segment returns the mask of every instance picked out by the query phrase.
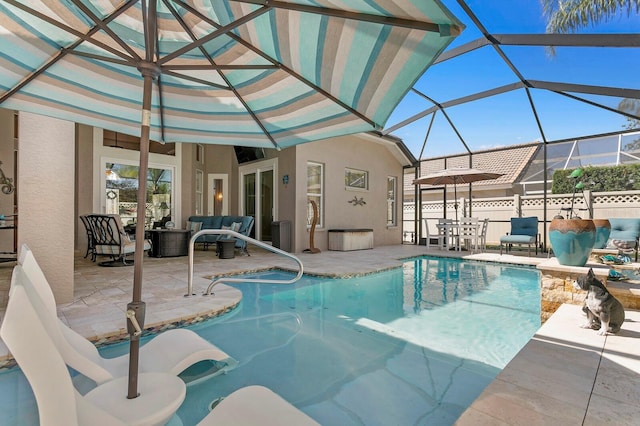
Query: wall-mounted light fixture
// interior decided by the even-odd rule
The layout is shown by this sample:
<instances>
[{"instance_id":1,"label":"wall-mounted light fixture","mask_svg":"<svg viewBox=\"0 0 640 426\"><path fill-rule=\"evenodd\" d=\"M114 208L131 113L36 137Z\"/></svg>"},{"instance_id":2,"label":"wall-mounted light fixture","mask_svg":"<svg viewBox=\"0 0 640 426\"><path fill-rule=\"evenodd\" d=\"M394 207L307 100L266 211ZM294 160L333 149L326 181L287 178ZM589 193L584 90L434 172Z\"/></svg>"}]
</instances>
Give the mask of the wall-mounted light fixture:
<instances>
[{"instance_id":1,"label":"wall-mounted light fixture","mask_svg":"<svg viewBox=\"0 0 640 426\"><path fill-rule=\"evenodd\" d=\"M289 182L289 175L283 175L282 180L283 184L288 184Z\"/></svg>"}]
</instances>

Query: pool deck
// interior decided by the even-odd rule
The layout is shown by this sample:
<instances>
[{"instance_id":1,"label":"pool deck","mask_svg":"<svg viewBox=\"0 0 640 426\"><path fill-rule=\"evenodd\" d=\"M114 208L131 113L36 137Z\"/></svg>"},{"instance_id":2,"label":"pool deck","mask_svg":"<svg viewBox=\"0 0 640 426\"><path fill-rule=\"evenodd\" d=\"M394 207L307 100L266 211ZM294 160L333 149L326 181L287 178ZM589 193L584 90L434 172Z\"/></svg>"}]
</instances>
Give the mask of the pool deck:
<instances>
[{"instance_id":1,"label":"pool deck","mask_svg":"<svg viewBox=\"0 0 640 426\"><path fill-rule=\"evenodd\" d=\"M585 320L579 306L563 304L516 356L499 374L456 422L456 426L499 425L638 425L640 421L640 363L640 311L626 311L626 320L622 329L617 335L599 336L595 330L579 328L579 324Z\"/></svg>"},{"instance_id":2,"label":"pool deck","mask_svg":"<svg viewBox=\"0 0 640 426\"><path fill-rule=\"evenodd\" d=\"M546 425L550 424L579 425L601 424L636 425L640 416L640 329L640 311L627 311L627 319L620 333L614 336L599 336L596 331L579 328L584 319L578 306L562 305L460 418L456 425ZM273 268L294 269L296 265L292 261L255 248L249 256L237 256L233 259L218 259L213 251L196 251L194 262L194 297L184 297L187 289L187 258L145 258L143 298L147 304L146 327L161 329L168 324L196 322L232 309L241 299L241 292L224 285L216 286L214 296L201 296L210 282L210 276ZM58 313L61 319L84 336L98 342L119 338L124 334L125 322L124 310L131 297L132 267L109 268L101 267L77 253L75 268L75 290L73 303L59 304ZM463 256L473 259L506 263L535 265L546 258L527 258L522 252L512 255L503 255L493 252L474 254L424 250L425 246L399 245L349 252L326 251L318 254L298 253L306 273L336 276L361 275L400 266L405 258L427 253L442 256ZM13 263L0 264L0 320L4 314ZM8 351L0 340L0 359L8 357Z\"/></svg>"}]
</instances>

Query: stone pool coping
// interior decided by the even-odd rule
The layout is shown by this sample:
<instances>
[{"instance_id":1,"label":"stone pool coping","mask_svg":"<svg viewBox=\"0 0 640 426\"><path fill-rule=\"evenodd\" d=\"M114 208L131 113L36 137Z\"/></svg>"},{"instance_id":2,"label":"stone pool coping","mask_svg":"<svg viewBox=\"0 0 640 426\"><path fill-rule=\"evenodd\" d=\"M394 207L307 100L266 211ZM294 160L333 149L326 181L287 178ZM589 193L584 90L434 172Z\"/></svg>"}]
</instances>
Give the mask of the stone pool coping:
<instances>
[{"instance_id":1,"label":"stone pool coping","mask_svg":"<svg viewBox=\"0 0 640 426\"><path fill-rule=\"evenodd\" d=\"M578 327L585 319L579 305L563 304L538 331L534 336L460 417L456 426L497 425L525 425L573 424L577 425L600 424L635 425L640 417L640 355L639 351L640 325L640 310L626 310L626 321L618 335L599 336L596 331Z\"/></svg>"}]
</instances>

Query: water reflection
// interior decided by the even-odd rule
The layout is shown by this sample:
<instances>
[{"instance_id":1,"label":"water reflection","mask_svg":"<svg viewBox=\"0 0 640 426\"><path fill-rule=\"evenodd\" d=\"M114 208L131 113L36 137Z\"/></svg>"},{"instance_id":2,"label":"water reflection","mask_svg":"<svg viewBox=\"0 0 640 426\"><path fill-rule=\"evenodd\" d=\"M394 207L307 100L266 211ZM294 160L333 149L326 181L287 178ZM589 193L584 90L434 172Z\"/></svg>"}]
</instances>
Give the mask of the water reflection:
<instances>
[{"instance_id":1,"label":"water reflection","mask_svg":"<svg viewBox=\"0 0 640 426\"><path fill-rule=\"evenodd\" d=\"M423 257L413 259L405 263L404 268L405 282L413 282L412 288L405 285L405 305L411 300L412 309L414 313L443 306L461 299L469 300L479 293L488 289L492 284L505 282L513 284L513 289L516 293L530 290L525 286L519 286L518 283L527 283L532 279L536 280L538 272L531 268L523 268L478 262L466 261L460 259ZM412 299L407 298L410 294Z\"/></svg>"}]
</instances>

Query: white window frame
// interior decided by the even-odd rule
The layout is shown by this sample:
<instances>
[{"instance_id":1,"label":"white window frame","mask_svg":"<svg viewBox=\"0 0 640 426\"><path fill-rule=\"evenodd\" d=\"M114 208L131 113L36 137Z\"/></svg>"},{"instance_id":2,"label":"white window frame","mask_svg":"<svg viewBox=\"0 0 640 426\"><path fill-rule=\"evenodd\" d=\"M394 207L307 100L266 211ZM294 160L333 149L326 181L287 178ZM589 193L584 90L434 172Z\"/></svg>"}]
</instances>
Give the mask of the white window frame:
<instances>
[{"instance_id":1,"label":"white window frame","mask_svg":"<svg viewBox=\"0 0 640 426\"><path fill-rule=\"evenodd\" d=\"M203 144L196 144L196 163L203 165L205 164L204 153L205 153L205 149Z\"/></svg>"},{"instance_id":2,"label":"white window frame","mask_svg":"<svg viewBox=\"0 0 640 426\"><path fill-rule=\"evenodd\" d=\"M345 189L351 190L362 191L369 191L369 172L364 170L356 169L347 167L344 172L345 174ZM363 182L362 186L357 186L353 185L353 179L349 178L354 175L360 175Z\"/></svg>"},{"instance_id":3,"label":"white window frame","mask_svg":"<svg viewBox=\"0 0 640 426\"><path fill-rule=\"evenodd\" d=\"M171 172L172 178L170 190L171 204L170 209L170 213L174 222L176 219L177 203L174 201L178 199L176 192L177 185L176 178L177 166L165 163L149 163L148 168L168 170ZM134 160L114 157L101 157L100 161L101 163L99 170L104 171L107 163L114 163L137 167L139 168L140 164ZM99 192L102 204L101 205L101 211L106 212L107 193L106 184L107 183L106 174L102 171L100 181L100 192ZM146 203L145 204L145 209L147 208Z\"/></svg>"},{"instance_id":4,"label":"white window frame","mask_svg":"<svg viewBox=\"0 0 640 426\"><path fill-rule=\"evenodd\" d=\"M244 186L245 176L249 174L256 174L256 185L257 189L255 210L256 214L254 218L254 228L256 239L260 240L259 236L262 235L262 226L270 226L270 224L263 224L260 214L262 208L261 203L261 196L260 189L258 185L260 181L262 172L273 171L273 209L272 214L273 220L277 220L278 210L278 200L279 194L277 182L278 170L278 158L273 158L249 163L238 167L239 180L238 183L238 191L239 195L238 202L238 210L241 216L246 214L244 205L245 195L245 188Z\"/></svg>"},{"instance_id":5,"label":"white window frame","mask_svg":"<svg viewBox=\"0 0 640 426\"><path fill-rule=\"evenodd\" d=\"M107 147L103 146L103 129L94 127L92 132L93 152L93 165L95 173L93 175L93 212L106 212L106 207L105 203L106 197L106 186L104 168L105 163L118 163L139 166L140 160L140 155L139 151L127 150L111 147ZM149 153L148 164L148 168L153 168L172 169L172 187L171 191L172 195L171 209L173 220L176 224L181 223L182 218L181 213L182 208L181 204L182 182L181 178L182 168L182 143L175 143L175 155L172 156L154 153Z\"/></svg>"},{"instance_id":6,"label":"white window frame","mask_svg":"<svg viewBox=\"0 0 640 426\"><path fill-rule=\"evenodd\" d=\"M386 190L387 194L387 227L393 227L397 226L397 186L398 179L394 176L387 176L387 186ZM391 181L393 184L391 191L389 189L389 185Z\"/></svg>"},{"instance_id":7,"label":"white window frame","mask_svg":"<svg viewBox=\"0 0 640 426\"><path fill-rule=\"evenodd\" d=\"M204 193L204 174L202 170L196 168L195 173L195 205L194 207L195 215L203 215L204 207L203 203L204 199L203 195Z\"/></svg>"},{"instance_id":8,"label":"white window frame","mask_svg":"<svg viewBox=\"0 0 640 426\"><path fill-rule=\"evenodd\" d=\"M222 180L222 215L225 216L229 214L229 203L230 205L229 196L229 175L227 174L209 173L207 181L208 185L208 212L207 214L211 216L214 215L214 195L213 190L215 186L215 180Z\"/></svg>"}]
</instances>

